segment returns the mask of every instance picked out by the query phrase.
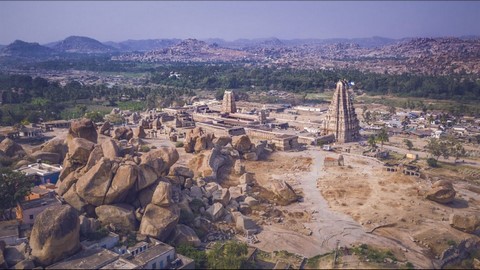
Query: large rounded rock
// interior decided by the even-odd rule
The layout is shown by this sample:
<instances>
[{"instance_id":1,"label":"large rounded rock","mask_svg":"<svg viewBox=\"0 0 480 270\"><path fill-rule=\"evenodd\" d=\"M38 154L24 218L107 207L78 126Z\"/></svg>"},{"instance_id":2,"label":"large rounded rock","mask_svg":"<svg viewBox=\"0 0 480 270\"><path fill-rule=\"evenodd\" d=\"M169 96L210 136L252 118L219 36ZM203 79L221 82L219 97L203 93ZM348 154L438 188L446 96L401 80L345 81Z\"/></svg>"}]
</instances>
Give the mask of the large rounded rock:
<instances>
[{"instance_id":1,"label":"large rounded rock","mask_svg":"<svg viewBox=\"0 0 480 270\"><path fill-rule=\"evenodd\" d=\"M219 137L214 139L213 142L216 147L222 147L227 146L227 145L232 143L232 138L229 136L221 136Z\"/></svg>"},{"instance_id":2,"label":"large rounded rock","mask_svg":"<svg viewBox=\"0 0 480 270\"><path fill-rule=\"evenodd\" d=\"M104 141L101 145L103 156L110 159L114 159L117 157L119 157L119 148L115 141L111 139L107 139L109 140Z\"/></svg>"},{"instance_id":3,"label":"large rounded rock","mask_svg":"<svg viewBox=\"0 0 480 270\"><path fill-rule=\"evenodd\" d=\"M56 153L46 152L40 151L38 151L31 154L30 157L35 160L40 160L43 162L48 162L52 164L58 164L61 162L60 157L60 155Z\"/></svg>"},{"instance_id":4,"label":"large rounded rock","mask_svg":"<svg viewBox=\"0 0 480 270\"><path fill-rule=\"evenodd\" d=\"M253 145L248 135L240 135L242 136L237 136L233 138L233 146L239 153L243 155L245 153L250 152L251 148L252 150Z\"/></svg>"},{"instance_id":5,"label":"large rounded rock","mask_svg":"<svg viewBox=\"0 0 480 270\"><path fill-rule=\"evenodd\" d=\"M86 139L82 138L74 138L70 140L68 140L68 152L67 157L71 162L81 164L83 165L86 164L89 158L90 154L93 149L95 145L94 143Z\"/></svg>"},{"instance_id":6,"label":"large rounded rock","mask_svg":"<svg viewBox=\"0 0 480 270\"><path fill-rule=\"evenodd\" d=\"M80 249L79 233L80 227L77 211L68 205L60 205L47 208L36 217L31 233L29 242L32 250L31 254L37 265L46 266L72 255Z\"/></svg>"},{"instance_id":7,"label":"large rounded rock","mask_svg":"<svg viewBox=\"0 0 480 270\"><path fill-rule=\"evenodd\" d=\"M214 145L213 143L213 139L215 138L214 134L204 132L202 128L200 127L196 127L188 132L184 141L184 148L187 153L199 152L203 150L205 150L212 149Z\"/></svg>"},{"instance_id":8,"label":"large rounded rock","mask_svg":"<svg viewBox=\"0 0 480 270\"><path fill-rule=\"evenodd\" d=\"M152 198L151 203L156 205L159 206L168 206L170 205L172 201L172 197L171 184L166 182L159 182L153 194Z\"/></svg>"},{"instance_id":9,"label":"large rounded rock","mask_svg":"<svg viewBox=\"0 0 480 270\"><path fill-rule=\"evenodd\" d=\"M271 191L278 196L283 200L289 203L297 200L297 196L293 189L289 184L284 181L273 181L271 184Z\"/></svg>"},{"instance_id":10,"label":"large rounded rock","mask_svg":"<svg viewBox=\"0 0 480 270\"><path fill-rule=\"evenodd\" d=\"M129 191L133 187L137 180L138 174L138 168L136 165L128 164L120 164L111 182L111 184L105 196L103 204L108 204L116 202L123 202Z\"/></svg>"},{"instance_id":11,"label":"large rounded rock","mask_svg":"<svg viewBox=\"0 0 480 270\"><path fill-rule=\"evenodd\" d=\"M3 153L9 157L13 157L17 155L24 155L25 153L24 149L19 144L12 140L8 138L5 138L0 144L0 151L4 152Z\"/></svg>"},{"instance_id":12,"label":"large rounded rock","mask_svg":"<svg viewBox=\"0 0 480 270\"><path fill-rule=\"evenodd\" d=\"M197 247L201 246L201 242L197 235L193 229L187 226L182 224L178 224L175 228L171 242L176 246L183 244L183 245L187 245Z\"/></svg>"},{"instance_id":13,"label":"large rounded rock","mask_svg":"<svg viewBox=\"0 0 480 270\"><path fill-rule=\"evenodd\" d=\"M117 163L103 157L100 161L87 172L79 178L76 184L77 188L78 195L84 199L87 202L93 205L98 206L104 204L105 196L111 183L112 178L118 167Z\"/></svg>"},{"instance_id":14,"label":"large rounded rock","mask_svg":"<svg viewBox=\"0 0 480 270\"><path fill-rule=\"evenodd\" d=\"M114 204L112 205L102 205L96 208L95 207L95 212L98 217L98 219L102 224L104 226L111 224L113 224L115 228L121 231L125 232L136 231L138 224L134 213L135 209L131 205L125 204Z\"/></svg>"},{"instance_id":15,"label":"large rounded rock","mask_svg":"<svg viewBox=\"0 0 480 270\"><path fill-rule=\"evenodd\" d=\"M119 127L114 130L113 138L119 140L127 140L127 141L133 138L133 132L131 128L129 127L121 126L123 127Z\"/></svg>"},{"instance_id":16,"label":"large rounded rock","mask_svg":"<svg viewBox=\"0 0 480 270\"><path fill-rule=\"evenodd\" d=\"M217 221L221 219L226 213L226 211L222 204L218 202L216 203L215 203L206 210L206 214L210 217L212 221Z\"/></svg>"},{"instance_id":17,"label":"large rounded rock","mask_svg":"<svg viewBox=\"0 0 480 270\"><path fill-rule=\"evenodd\" d=\"M64 158L65 158L68 151L68 148L64 141L64 140L56 138L47 142L42 145L41 150L42 152L57 153L60 157L60 161L58 162L62 162Z\"/></svg>"},{"instance_id":18,"label":"large rounded rock","mask_svg":"<svg viewBox=\"0 0 480 270\"><path fill-rule=\"evenodd\" d=\"M450 226L451 226L456 229L460 230L467 233L474 233L479 230L480 230L480 216L478 215L473 214L463 215L455 214L451 214L449 220Z\"/></svg>"},{"instance_id":19,"label":"large rounded rock","mask_svg":"<svg viewBox=\"0 0 480 270\"><path fill-rule=\"evenodd\" d=\"M151 167L159 176L164 175L162 176L168 175L168 170L174 163L178 161L179 157L177 150L173 147L168 147L164 146L156 150L149 152L141 156L141 164L147 165Z\"/></svg>"},{"instance_id":20,"label":"large rounded rock","mask_svg":"<svg viewBox=\"0 0 480 270\"><path fill-rule=\"evenodd\" d=\"M135 128L133 131L134 138L146 138L147 136L146 132L145 131L143 126L138 126L140 127Z\"/></svg>"},{"instance_id":21,"label":"large rounded rock","mask_svg":"<svg viewBox=\"0 0 480 270\"><path fill-rule=\"evenodd\" d=\"M153 237L161 241L165 241L170 235L177 224L179 219L179 210L176 206L165 207L161 207L153 204L149 204L146 209L141 222L139 232L141 234Z\"/></svg>"},{"instance_id":22,"label":"large rounded rock","mask_svg":"<svg viewBox=\"0 0 480 270\"><path fill-rule=\"evenodd\" d=\"M98 136L95 123L93 123L93 121L89 119L83 118L84 119L77 120L72 122L68 132L67 139L68 140L75 138L83 138L90 141L94 143L97 143L97 138Z\"/></svg>"},{"instance_id":23,"label":"large rounded rock","mask_svg":"<svg viewBox=\"0 0 480 270\"><path fill-rule=\"evenodd\" d=\"M110 136L110 130L112 126L109 121L105 121L100 128L99 133L103 135Z\"/></svg>"},{"instance_id":24,"label":"large rounded rock","mask_svg":"<svg viewBox=\"0 0 480 270\"><path fill-rule=\"evenodd\" d=\"M427 193L426 198L433 201L444 204L452 202L454 200L456 193L451 182L445 180L441 180L436 182L432 185L432 189Z\"/></svg>"},{"instance_id":25,"label":"large rounded rock","mask_svg":"<svg viewBox=\"0 0 480 270\"><path fill-rule=\"evenodd\" d=\"M96 164L100 161L100 159L104 157L103 152L102 145L97 145L99 144L95 145L92 151L91 151L86 164L84 168L84 172L88 171L89 170Z\"/></svg>"}]
</instances>

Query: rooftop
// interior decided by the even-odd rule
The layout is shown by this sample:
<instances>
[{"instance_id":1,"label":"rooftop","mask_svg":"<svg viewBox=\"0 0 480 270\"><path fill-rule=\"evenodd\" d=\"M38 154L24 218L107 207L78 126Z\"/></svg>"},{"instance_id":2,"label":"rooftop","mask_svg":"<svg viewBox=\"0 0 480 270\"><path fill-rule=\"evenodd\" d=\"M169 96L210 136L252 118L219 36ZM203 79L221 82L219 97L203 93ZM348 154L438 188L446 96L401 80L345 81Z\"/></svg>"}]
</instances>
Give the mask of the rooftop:
<instances>
[{"instance_id":1,"label":"rooftop","mask_svg":"<svg viewBox=\"0 0 480 270\"><path fill-rule=\"evenodd\" d=\"M174 249L172 246L159 242L158 244L149 248L145 251L137 255L131 262L135 263L139 265L144 265L153 259Z\"/></svg>"},{"instance_id":2,"label":"rooftop","mask_svg":"<svg viewBox=\"0 0 480 270\"><path fill-rule=\"evenodd\" d=\"M139 266L121 257L119 257L114 261L110 263L109 263L99 269L139 269Z\"/></svg>"},{"instance_id":3,"label":"rooftop","mask_svg":"<svg viewBox=\"0 0 480 270\"><path fill-rule=\"evenodd\" d=\"M0 237L18 236L19 235L18 226L18 221L16 220L10 220L8 221L1 221L0 224Z\"/></svg>"},{"instance_id":4,"label":"rooftop","mask_svg":"<svg viewBox=\"0 0 480 270\"><path fill-rule=\"evenodd\" d=\"M62 166L58 165L58 166L46 164L44 163L34 163L17 169L17 171L25 173L27 175L38 175L42 176L49 175L54 173L59 172L63 169Z\"/></svg>"},{"instance_id":5,"label":"rooftop","mask_svg":"<svg viewBox=\"0 0 480 270\"><path fill-rule=\"evenodd\" d=\"M119 255L109 250L101 248L90 249L84 250L62 261L45 268L48 269L98 269L110 264L116 260L119 256Z\"/></svg>"},{"instance_id":6,"label":"rooftop","mask_svg":"<svg viewBox=\"0 0 480 270\"><path fill-rule=\"evenodd\" d=\"M45 206L59 205L62 203L55 197L42 197L42 198L25 201L20 202L20 205L23 210Z\"/></svg>"}]
</instances>

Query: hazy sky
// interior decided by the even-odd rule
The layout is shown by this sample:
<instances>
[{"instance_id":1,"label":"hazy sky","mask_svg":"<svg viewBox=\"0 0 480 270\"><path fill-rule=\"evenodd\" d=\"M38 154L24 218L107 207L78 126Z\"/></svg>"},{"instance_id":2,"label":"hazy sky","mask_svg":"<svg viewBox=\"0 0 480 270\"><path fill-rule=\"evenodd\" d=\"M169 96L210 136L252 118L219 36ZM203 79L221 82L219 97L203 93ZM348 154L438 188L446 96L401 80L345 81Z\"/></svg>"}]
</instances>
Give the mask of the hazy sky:
<instances>
[{"instance_id":1,"label":"hazy sky","mask_svg":"<svg viewBox=\"0 0 480 270\"><path fill-rule=\"evenodd\" d=\"M7 44L17 39L43 43L60 40L71 35L87 36L103 41L120 41L128 39L167 38L221 38L225 39L275 37L283 39L302 38L326 38L343 37L347 38L381 36L394 38L424 36L447 36L480 35L480 1L424 1L370 1L338 1L334 2L316 1L265 1L261 2L251 1L147 1L143 2L135 1L50 1L0 1L0 44Z\"/></svg>"}]
</instances>

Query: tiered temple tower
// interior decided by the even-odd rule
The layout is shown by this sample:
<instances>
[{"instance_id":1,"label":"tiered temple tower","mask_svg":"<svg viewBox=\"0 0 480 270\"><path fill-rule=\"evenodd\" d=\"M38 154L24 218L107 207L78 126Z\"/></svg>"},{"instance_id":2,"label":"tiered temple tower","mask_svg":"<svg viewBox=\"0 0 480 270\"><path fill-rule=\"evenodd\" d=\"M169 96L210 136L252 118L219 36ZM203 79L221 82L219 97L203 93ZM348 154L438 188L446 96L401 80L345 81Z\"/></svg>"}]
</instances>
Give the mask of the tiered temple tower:
<instances>
[{"instance_id":1,"label":"tiered temple tower","mask_svg":"<svg viewBox=\"0 0 480 270\"><path fill-rule=\"evenodd\" d=\"M342 143L354 141L359 138L359 122L356 115L352 99L349 94L347 88L348 85L346 81L339 81L336 85L336 89L323 124L323 128L322 133L326 135L329 134L334 134L336 141Z\"/></svg>"},{"instance_id":2,"label":"tiered temple tower","mask_svg":"<svg viewBox=\"0 0 480 270\"><path fill-rule=\"evenodd\" d=\"M234 92L232 91L225 91L224 94L223 98L222 111L224 113L236 113L237 110L235 102Z\"/></svg>"}]
</instances>

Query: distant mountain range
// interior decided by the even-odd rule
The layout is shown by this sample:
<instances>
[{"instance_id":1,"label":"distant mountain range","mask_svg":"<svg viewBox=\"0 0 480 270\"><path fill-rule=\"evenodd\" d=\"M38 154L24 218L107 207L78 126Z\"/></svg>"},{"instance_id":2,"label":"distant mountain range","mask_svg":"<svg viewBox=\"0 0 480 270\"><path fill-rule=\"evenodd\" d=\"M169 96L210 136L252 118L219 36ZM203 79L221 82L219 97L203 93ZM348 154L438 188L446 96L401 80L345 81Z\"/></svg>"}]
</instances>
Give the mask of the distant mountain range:
<instances>
[{"instance_id":1,"label":"distant mountain range","mask_svg":"<svg viewBox=\"0 0 480 270\"><path fill-rule=\"evenodd\" d=\"M64 40L47 44L45 46L49 47L59 52L76 53L84 53L88 54L95 53L111 53L119 50L115 48L102 43L97 40L87 37L75 36L71 36L64 39Z\"/></svg>"},{"instance_id":2,"label":"distant mountain range","mask_svg":"<svg viewBox=\"0 0 480 270\"><path fill-rule=\"evenodd\" d=\"M106 54L132 52L146 52L164 49L174 46L182 42L182 39L159 39L129 40L118 42L107 41L103 43L90 37L70 36L63 40L49 43L41 45L37 43L30 43L18 40L8 45L0 45L0 56L7 56L29 57L34 56L38 57L56 55L64 53L89 54ZM378 48L407 41L414 38L393 39L375 36L367 38L355 38L351 39L343 38L317 39L280 39L273 37L269 38L249 39L239 39L232 41L226 41L222 39L216 38L201 40L207 44L232 49L272 48L285 48L306 45L326 45L343 43L356 44L362 48ZM459 38L463 40L471 40L480 39L480 36L464 36Z\"/></svg>"},{"instance_id":3,"label":"distant mountain range","mask_svg":"<svg viewBox=\"0 0 480 270\"><path fill-rule=\"evenodd\" d=\"M72 36L63 40L42 45L18 40L10 44L0 48L0 58L5 63L17 63L58 59L67 59L82 58L89 55L105 55L109 60L147 62L234 62L306 69L318 69L351 68L382 73L386 72L399 74L407 72L430 74L447 74L464 72L474 74L480 72L480 36L428 38L415 38L393 39L381 37L359 38L347 39L343 38L325 39L300 39L284 40L273 37L258 39L240 39L232 41L226 41L222 39L208 39L204 40L190 39L164 39L130 40L119 42L103 42L87 37Z\"/></svg>"}]
</instances>

